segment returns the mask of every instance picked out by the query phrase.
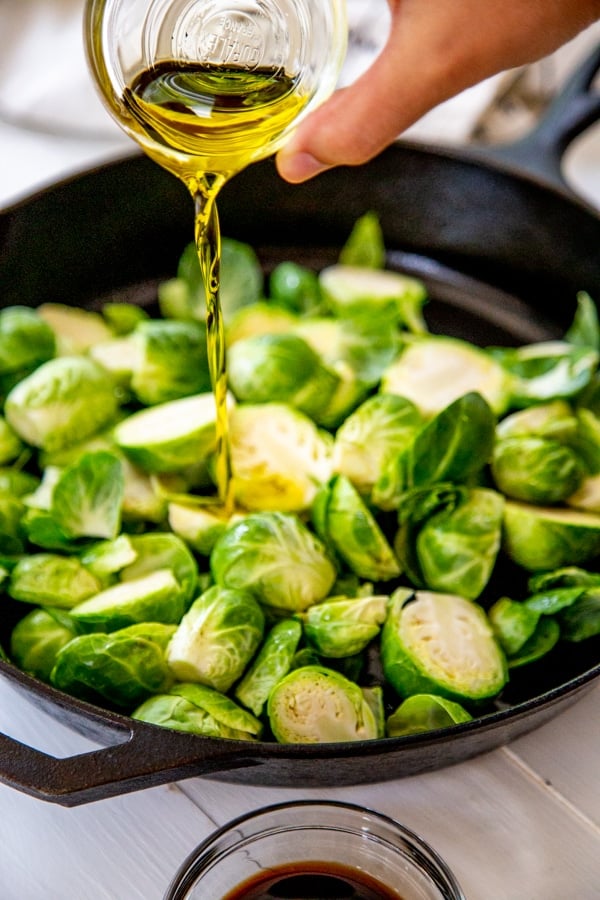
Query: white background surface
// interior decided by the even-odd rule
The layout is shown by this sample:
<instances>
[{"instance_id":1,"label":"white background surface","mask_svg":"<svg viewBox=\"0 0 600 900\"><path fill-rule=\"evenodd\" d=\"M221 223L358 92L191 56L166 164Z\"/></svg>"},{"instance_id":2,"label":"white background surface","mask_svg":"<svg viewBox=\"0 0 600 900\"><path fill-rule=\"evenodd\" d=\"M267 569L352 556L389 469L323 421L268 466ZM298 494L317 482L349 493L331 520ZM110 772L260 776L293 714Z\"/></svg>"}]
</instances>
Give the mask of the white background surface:
<instances>
[{"instance_id":1,"label":"white background surface","mask_svg":"<svg viewBox=\"0 0 600 900\"><path fill-rule=\"evenodd\" d=\"M46 804L0 784L0 900L161 900L171 876L188 852L215 827L233 816L265 804L287 798L326 796L362 803L394 816L434 845L455 872L470 900L596 900L600 897L600 691L597 687L573 708L539 730L505 748L440 772L370 786L314 791L234 786L198 778L72 809ZM0 0L0 109L11 121L0 124L0 205L7 205L51 182L96 163L132 152L131 145L106 117L89 84L80 53L78 23L79 1ZM72 756L90 745L32 707L0 679L0 730L56 756ZM61 64L46 85L50 93L43 104L14 105L14 87L7 93L8 67L14 80L19 49L19 28L24 22L36 41L36 58L42 68L49 46L68 45L59 55ZM493 81L467 93L414 128L414 135L442 141L466 141L475 122L499 86ZM593 129L570 149L566 164L571 182L600 207L600 130ZM373 50L373 16L364 19L358 0L350 7L366 44L351 61L357 71ZM15 123L26 106L32 129ZM57 108L55 87L62 98Z\"/></svg>"}]
</instances>

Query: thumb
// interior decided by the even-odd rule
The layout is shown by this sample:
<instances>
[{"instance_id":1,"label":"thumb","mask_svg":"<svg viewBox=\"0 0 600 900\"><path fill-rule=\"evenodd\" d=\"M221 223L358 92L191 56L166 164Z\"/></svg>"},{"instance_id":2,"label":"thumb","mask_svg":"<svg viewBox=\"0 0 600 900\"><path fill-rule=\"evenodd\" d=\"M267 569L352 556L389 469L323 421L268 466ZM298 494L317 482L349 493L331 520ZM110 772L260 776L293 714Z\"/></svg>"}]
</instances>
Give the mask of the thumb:
<instances>
[{"instance_id":1,"label":"thumb","mask_svg":"<svg viewBox=\"0 0 600 900\"><path fill-rule=\"evenodd\" d=\"M368 161L396 139L400 133L439 101L432 88L428 91L423 76L423 65L406 57L402 62L402 48L389 42L369 69L351 86L336 91L331 98L305 119L277 157L278 172L285 180L294 183L306 180L335 165L358 165Z\"/></svg>"}]
</instances>

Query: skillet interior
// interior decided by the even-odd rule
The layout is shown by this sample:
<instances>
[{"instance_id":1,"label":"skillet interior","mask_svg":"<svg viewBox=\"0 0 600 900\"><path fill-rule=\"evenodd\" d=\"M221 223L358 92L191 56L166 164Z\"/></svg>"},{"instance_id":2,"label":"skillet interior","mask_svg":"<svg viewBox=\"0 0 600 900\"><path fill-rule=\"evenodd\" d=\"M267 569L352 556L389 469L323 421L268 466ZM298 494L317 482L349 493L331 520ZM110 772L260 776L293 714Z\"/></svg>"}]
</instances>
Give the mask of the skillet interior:
<instances>
[{"instance_id":1,"label":"skillet interior","mask_svg":"<svg viewBox=\"0 0 600 900\"><path fill-rule=\"evenodd\" d=\"M427 283L431 298L425 314L432 331L461 336L481 345L523 343L559 336L572 318L577 290L600 298L600 219L585 205L525 177L470 159L468 155L399 144L362 169L332 171L306 186L292 188L279 180L270 161L242 173L223 192L220 205L223 234L252 243L268 271L279 261L292 258L318 268L334 261L356 218L369 209L379 212L392 267L417 275ZM3 305L61 301L92 308L110 296L152 305L158 280L173 276L180 251L192 237L192 206L185 189L145 158L134 158L98 170L34 197L0 217L0 280ZM260 743L226 777L260 783L332 784L332 773L326 759L336 757L335 783L349 784L433 769L497 746L540 724L580 695L600 674L600 639L573 647L561 646L542 664L516 672L496 712L467 724L422 738L389 739L374 745L284 748ZM159 733L153 726L142 726L166 747L159 763L141 779L114 776L112 785L80 793L89 799L190 774L210 773L211 767L198 761L221 742L184 735ZM127 726L122 717L93 709L0 664L0 669L35 702L78 730L102 738ZM4 645L21 608L8 602L0 626L0 642ZM167 747L185 747L184 758L165 766ZM509 593L513 574L506 569L497 574ZM386 768L372 765L381 756Z\"/></svg>"}]
</instances>

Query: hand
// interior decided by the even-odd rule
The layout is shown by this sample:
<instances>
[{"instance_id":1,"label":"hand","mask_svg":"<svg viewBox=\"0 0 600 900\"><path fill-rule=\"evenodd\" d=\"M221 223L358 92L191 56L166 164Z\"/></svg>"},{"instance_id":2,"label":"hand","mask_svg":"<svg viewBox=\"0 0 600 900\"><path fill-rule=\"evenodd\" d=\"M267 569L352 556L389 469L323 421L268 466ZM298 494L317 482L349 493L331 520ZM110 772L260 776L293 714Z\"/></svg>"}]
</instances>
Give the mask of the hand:
<instances>
[{"instance_id":1,"label":"hand","mask_svg":"<svg viewBox=\"0 0 600 900\"><path fill-rule=\"evenodd\" d=\"M290 183L302 182L333 166L362 164L375 156L433 107L486 78L512 67L528 64L552 52L600 17L600 0L388 0L392 15L389 37L382 52L369 69L354 84L338 91L304 121L276 158L280 175Z\"/></svg>"}]
</instances>

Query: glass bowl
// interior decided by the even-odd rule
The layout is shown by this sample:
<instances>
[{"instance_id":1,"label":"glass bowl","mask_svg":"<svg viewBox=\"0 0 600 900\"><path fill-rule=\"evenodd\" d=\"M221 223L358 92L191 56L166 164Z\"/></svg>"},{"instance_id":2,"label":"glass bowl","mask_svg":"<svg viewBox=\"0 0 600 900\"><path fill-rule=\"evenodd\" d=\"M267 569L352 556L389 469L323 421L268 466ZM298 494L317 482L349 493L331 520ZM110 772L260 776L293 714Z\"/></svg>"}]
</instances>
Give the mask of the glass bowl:
<instances>
[{"instance_id":1,"label":"glass bowl","mask_svg":"<svg viewBox=\"0 0 600 900\"><path fill-rule=\"evenodd\" d=\"M324 897L341 900L465 900L463 892L445 863L419 836L390 818L367 808L333 801L299 801L265 807L236 819L218 830L196 848L179 868L163 900L267 900L320 900Z\"/></svg>"}]
</instances>

